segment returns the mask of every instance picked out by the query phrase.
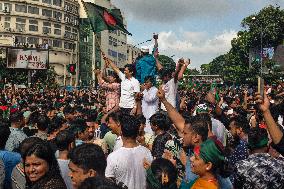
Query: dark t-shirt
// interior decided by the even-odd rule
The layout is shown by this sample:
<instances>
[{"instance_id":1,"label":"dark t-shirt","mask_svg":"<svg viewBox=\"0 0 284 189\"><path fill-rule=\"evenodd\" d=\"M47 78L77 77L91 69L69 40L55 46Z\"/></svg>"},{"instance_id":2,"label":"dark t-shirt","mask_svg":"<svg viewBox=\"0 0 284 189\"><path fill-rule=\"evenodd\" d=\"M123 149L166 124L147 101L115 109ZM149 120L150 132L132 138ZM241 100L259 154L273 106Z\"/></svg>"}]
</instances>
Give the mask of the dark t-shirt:
<instances>
[{"instance_id":1,"label":"dark t-shirt","mask_svg":"<svg viewBox=\"0 0 284 189\"><path fill-rule=\"evenodd\" d=\"M161 158L164 152L165 146L167 142L167 141L172 139L171 135L169 133L165 132L165 133L158 135L155 139L153 143L152 150L152 156L155 158Z\"/></svg>"}]
</instances>

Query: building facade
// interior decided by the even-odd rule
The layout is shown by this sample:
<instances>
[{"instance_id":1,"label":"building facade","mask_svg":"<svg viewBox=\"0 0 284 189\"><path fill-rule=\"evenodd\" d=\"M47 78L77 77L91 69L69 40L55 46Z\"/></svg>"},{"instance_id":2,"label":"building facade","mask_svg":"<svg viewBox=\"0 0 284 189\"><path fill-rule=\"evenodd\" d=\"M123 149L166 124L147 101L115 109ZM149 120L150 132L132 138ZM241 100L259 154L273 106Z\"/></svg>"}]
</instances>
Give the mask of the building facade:
<instances>
[{"instance_id":1,"label":"building facade","mask_svg":"<svg viewBox=\"0 0 284 189\"><path fill-rule=\"evenodd\" d=\"M124 67L125 64L127 64L127 35L123 32L118 30L116 31L110 31L106 30L101 32L97 34L93 33L93 32L88 22L87 15L86 11L84 7L84 2L90 2L102 7L109 9L117 8L112 5L110 0L78 0L80 7L80 65L80 69L79 80L81 85L85 86L94 84L95 76L93 70L96 69L104 69L105 65L104 61L101 55L101 51L105 53L108 58L110 59L120 68ZM124 24L126 29L126 21L124 17L123 18ZM107 69L107 73L111 71L110 69Z\"/></svg>"},{"instance_id":2,"label":"building facade","mask_svg":"<svg viewBox=\"0 0 284 189\"><path fill-rule=\"evenodd\" d=\"M141 56L141 49L137 47L130 44L128 44L127 47L127 63L129 64L133 64L138 57Z\"/></svg>"},{"instance_id":3,"label":"building facade","mask_svg":"<svg viewBox=\"0 0 284 189\"><path fill-rule=\"evenodd\" d=\"M57 82L62 85L76 85L78 82L78 74L74 75L70 75L67 71L68 64L75 64L79 67L78 49L79 23L79 4L77 0L0 0L0 46L10 46L34 48L45 48L49 49L49 64L54 67L55 70L58 75Z\"/></svg>"}]
</instances>

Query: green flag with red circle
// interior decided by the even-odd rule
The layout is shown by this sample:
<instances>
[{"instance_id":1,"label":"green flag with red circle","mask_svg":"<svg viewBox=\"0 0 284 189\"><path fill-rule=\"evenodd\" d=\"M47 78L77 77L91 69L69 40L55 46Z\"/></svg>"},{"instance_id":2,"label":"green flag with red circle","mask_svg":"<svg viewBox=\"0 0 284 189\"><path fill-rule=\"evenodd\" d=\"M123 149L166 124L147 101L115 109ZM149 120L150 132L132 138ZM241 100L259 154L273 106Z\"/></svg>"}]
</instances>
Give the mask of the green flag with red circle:
<instances>
[{"instance_id":1,"label":"green flag with red circle","mask_svg":"<svg viewBox=\"0 0 284 189\"><path fill-rule=\"evenodd\" d=\"M84 5L91 25L94 32L94 33L98 33L102 31L107 30L113 31L116 30L120 30L129 35L133 35L131 33L127 31L123 22L123 18L120 10L118 9L107 9L89 2L85 2Z\"/></svg>"}]
</instances>

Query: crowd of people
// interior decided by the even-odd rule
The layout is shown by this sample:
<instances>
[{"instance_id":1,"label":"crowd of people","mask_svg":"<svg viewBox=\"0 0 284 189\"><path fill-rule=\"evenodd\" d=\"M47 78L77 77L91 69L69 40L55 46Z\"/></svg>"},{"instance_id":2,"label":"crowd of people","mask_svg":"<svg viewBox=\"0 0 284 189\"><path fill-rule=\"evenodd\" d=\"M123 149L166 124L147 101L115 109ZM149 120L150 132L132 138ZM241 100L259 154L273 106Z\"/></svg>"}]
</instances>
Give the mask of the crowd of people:
<instances>
[{"instance_id":1,"label":"crowd of people","mask_svg":"<svg viewBox=\"0 0 284 189\"><path fill-rule=\"evenodd\" d=\"M279 189L284 188L284 139L283 135L284 101L284 83L267 85L264 94L256 93L256 87L230 88L221 87L208 90L187 90L179 89L178 84L190 63L189 59L179 59L175 70L168 70L162 66L157 58L157 49L151 55L148 48L142 48L143 56L133 65L125 65L123 72L103 54L106 66L113 69L114 73L108 76L99 70L94 70L99 84L99 90L88 89L68 91L60 89L17 89L10 87L0 90L0 188L11 189L67 189L189 189ZM157 74L162 82L159 87L156 78ZM138 78L134 77L136 70L139 70ZM155 48L157 48L157 37L155 37Z\"/></svg>"}]
</instances>

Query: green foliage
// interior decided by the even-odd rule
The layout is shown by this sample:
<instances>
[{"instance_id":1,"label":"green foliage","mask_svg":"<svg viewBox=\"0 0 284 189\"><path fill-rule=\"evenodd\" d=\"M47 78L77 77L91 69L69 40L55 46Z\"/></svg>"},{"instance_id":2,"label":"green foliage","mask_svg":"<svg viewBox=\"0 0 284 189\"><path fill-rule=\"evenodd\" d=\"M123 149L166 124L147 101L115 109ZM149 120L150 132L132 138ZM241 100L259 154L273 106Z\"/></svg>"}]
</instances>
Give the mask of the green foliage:
<instances>
[{"instance_id":1,"label":"green foliage","mask_svg":"<svg viewBox=\"0 0 284 189\"><path fill-rule=\"evenodd\" d=\"M159 54L158 59L164 68L167 69L174 71L175 70L176 64L173 59L165 55L160 55Z\"/></svg>"},{"instance_id":2,"label":"green foliage","mask_svg":"<svg viewBox=\"0 0 284 189\"><path fill-rule=\"evenodd\" d=\"M284 10L281 10L280 7L269 6L264 8L258 13L254 15L251 15L243 19L242 24L243 30L238 32L236 37L231 42L232 47L229 52L216 58L208 64L201 65L202 74L218 74L222 76L226 82L244 83L248 83L255 82L257 77L260 73L260 68L261 66L259 61L256 61L253 63L251 68L249 68L249 49L254 48L261 49L261 36L262 38L262 47L276 47L281 44L284 38ZM263 62L263 65L267 67L270 71L270 73L264 76L266 81L273 82L277 80L280 76L279 70L271 60L267 62Z\"/></svg>"}]
</instances>

